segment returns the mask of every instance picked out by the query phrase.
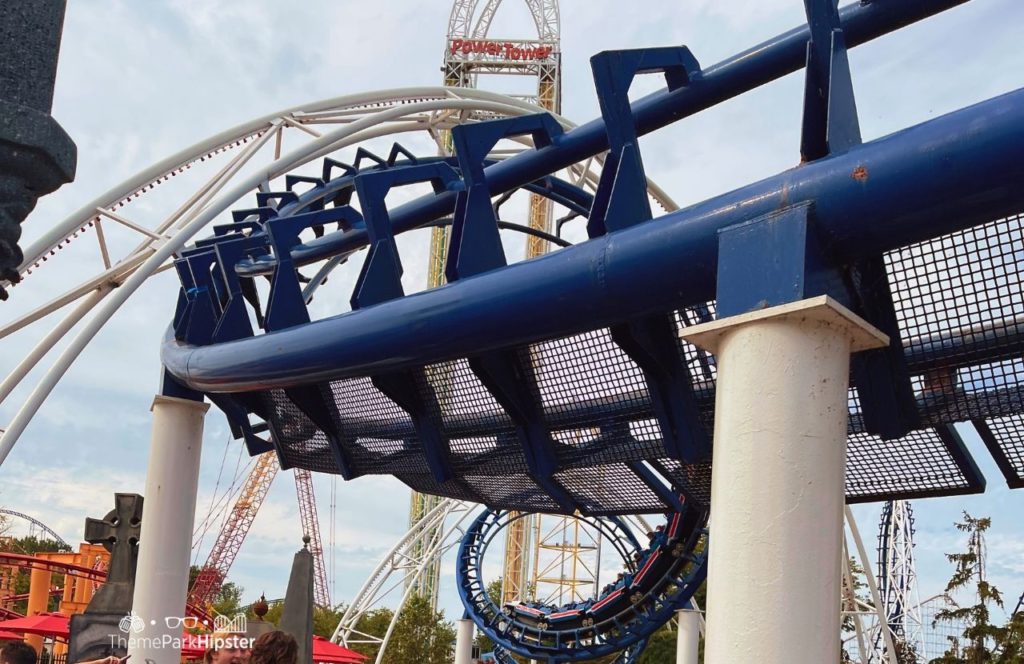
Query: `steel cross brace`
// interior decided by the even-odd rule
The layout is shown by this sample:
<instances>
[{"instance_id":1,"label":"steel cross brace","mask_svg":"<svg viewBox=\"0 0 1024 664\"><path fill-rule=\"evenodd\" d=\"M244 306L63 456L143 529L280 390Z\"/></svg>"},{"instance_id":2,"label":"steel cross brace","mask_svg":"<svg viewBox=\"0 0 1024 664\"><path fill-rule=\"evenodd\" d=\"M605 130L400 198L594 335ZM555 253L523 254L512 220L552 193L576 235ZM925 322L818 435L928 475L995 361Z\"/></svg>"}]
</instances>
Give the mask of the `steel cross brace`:
<instances>
[{"instance_id":1,"label":"steel cross brace","mask_svg":"<svg viewBox=\"0 0 1024 664\"><path fill-rule=\"evenodd\" d=\"M250 250L265 246L265 238L223 235L197 249L186 252L174 264L183 285L179 298L179 307L173 327L176 338L191 343L213 343L252 336L252 330L245 312L237 276L232 280L233 271L224 269L224 265L234 265L234 259ZM225 413L234 438L243 438L251 455L259 454L273 448L269 442L256 436L249 421L248 412L262 413L250 406L252 399L243 394L208 394L209 398ZM164 376L162 393L174 396L184 388L176 385L172 378ZM215 297L218 287L211 270L215 261L220 267L220 273L226 297ZM223 253L217 252L220 244L229 244L233 247Z\"/></svg>"},{"instance_id":2,"label":"steel cross brace","mask_svg":"<svg viewBox=\"0 0 1024 664\"><path fill-rule=\"evenodd\" d=\"M631 85L638 73L663 73L669 91L684 87L699 76L700 68L696 59L686 47L601 52L590 60L611 150L601 175L588 223L588 235L595 237L651 220L652 215L647 190L647 183L628 94ZM661 430L666 453L669 457L690 463L706 460L711 454L711 441L700 420L691 376L681 356L676 325L671 315L654 315L612 327L611 334L614 341L643 371L655 415Z\"/></svg>"},{"instance_id":3,"label":"steel cross brace","mask_svg":"<svg viewBox=\"0 0 1024 664\"><path fill-rule=\"evenodd\" d=\"M845 285L832 289L832 293L890 337L889 348L860 353L852 359L851 374L861 400L866 430L887 439L899 438L921 424L903 349L901 336L883 257L879 255L855 262L845 267ZM801 153L803 161L810 161L846 151L862 142L844 34L835 0L804 0L810 35L807 45L807 61Z\"/></svg>"},{"instance_id":4,"label":"steel cross brace","mask_svg":"<svg viewBox=\"0 0 1024 664\"><path fill-rule=\"evenodd\" d=\"M454 127L452 138L465 186L457 199L445 275L452 282L505 266L507 262L502 248L496 215L484 169L486 157L498 142L507 137L530 134L536 146L552 145L562 134L561 126L547 113ZM578 510L578 502L554 477L557 463L552 436L546 422L535 372L531 362L513 348L469 358L472 371L512 420L531 477L565 512Z\"/></svg>"},{"instance_id":5,"label":"steel cross brace","mask_svg":"<svg viewBox=\"0 0 1024 664\"><path fill-rule=\"evenodd\" d=\"M392 187L424 182L430 182L437 193L460 186L461 182L455 170L445 162L415 163L401 168L377 170L355 176L355 187L364 215L365 224L370 240L370 249L357 280L351 303L354 310L404 296L401 278L403 271L384 199ZM374 386L410 415L432 477L439 484L454 481L463 484L453 472L450 445L442 426L441 405L424 369L420 367L397 372L378 374L371 377ZM398 155L393 148L391 162ZM379 160L370 153L364 153L372 159Z\"/></svg>"},{"instance_id":6,"label":"steel cross brace","mask_svg":"<svg viewBox=\"0 0 1024 664\"><path fill-rule=\"evenodd\" d=\"M295 265L291 259L291 250L299 241L300 232L308 228L322 228L323 224L335 222L358 223L362 221L361 215L348 205L326 210L322 209L286 217L277 217L267 220L264 225L268 241L277 260L275 270L271 280L271 287L263 329L269 332L308 323L310 319ZM335 408L328 383L288 387L283 390L286 397L324 433L335 464L343 478L350 479L356 477L343 440L343 433L335 426L332 414ZM275 418L266 418L271 430L282 470L291 467L282 452L284 437L275 422ZM299 201L295 194L288 192L280 203ZM267 192L265 202L279 195ZM232 271L238 261L230 263Z\"/></svg>"}]
</instances>

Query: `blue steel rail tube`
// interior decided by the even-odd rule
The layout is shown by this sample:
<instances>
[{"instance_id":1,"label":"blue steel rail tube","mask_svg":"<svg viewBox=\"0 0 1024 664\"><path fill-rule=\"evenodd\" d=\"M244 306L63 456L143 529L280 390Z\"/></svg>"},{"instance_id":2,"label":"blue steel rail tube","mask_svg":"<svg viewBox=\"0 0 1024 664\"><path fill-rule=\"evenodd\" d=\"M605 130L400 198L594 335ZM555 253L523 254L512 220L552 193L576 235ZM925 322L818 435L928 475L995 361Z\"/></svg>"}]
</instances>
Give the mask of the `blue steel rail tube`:
<instances>
[{"instance_id":1,"label":"blue steel rail tube","mask_svg":"<svg viewBox=\"0 0 1024 664\"><path fill-rule=\"evenodd\" d=\"M699 78L686 87L673 91L663 90L646 96L631 104L638 135L644 135L804 68L810 31L805 23L717 64L702 69ZM609 148L605 124L600 118L574 128L549 147L520 154L484 169L492 194L503 193L601 153ZM962 4L968 0L866 0L840 8L840 20L848 48L852 48ZM397 234L450 214L454 208L455 194L447 192L414 200L388 212ZM295 249L292 257L299 266L340 253L355 250L367 244L366 231L356 230L343 234L330 234ZM261 264L239 272L246 274L270 272L272 265Z\"/></svg>"},{"instance_id":2,"label":"blue steel rail tube","mask_svg":"<svg viewBox=\"0 0 1024 664\"><path fill-rule=\"evenodd\" d=\"M840 260L854 260L998 219L1024 207L1024 92L1019 90L867 143L840 154L803 165L689 208L534 259L426 291L290 329L210 347L188 347L169 338L161 353L166 368L191 388L211 392L249 391L360 375L431 363L603 327L643 315L675 309L714 299L718 230L791 205L812 201L815 222Z\"/></svg>"}]
</instances>

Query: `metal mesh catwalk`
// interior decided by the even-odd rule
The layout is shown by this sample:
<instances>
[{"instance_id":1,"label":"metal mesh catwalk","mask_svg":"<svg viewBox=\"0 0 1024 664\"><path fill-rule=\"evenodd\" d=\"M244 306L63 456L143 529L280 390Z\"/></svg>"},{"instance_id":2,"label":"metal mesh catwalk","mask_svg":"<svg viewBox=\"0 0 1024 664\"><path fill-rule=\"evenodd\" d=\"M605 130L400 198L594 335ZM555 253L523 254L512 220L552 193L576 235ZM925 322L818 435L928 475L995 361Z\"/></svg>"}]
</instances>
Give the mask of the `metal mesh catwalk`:
<instances>
[{"instance_id":1,"label":"metal mesh catwalk","mask_svg":"<svg viewBox=\"0 0 1024 664\"><path fill-rule=\"evenodd\" d=\"M1021 285L1024 246L1019 215L892 252L885 257L908 357L914 375L924 427L894 441L864 433L856 390L851 388L847 494L851 503L978 491L980 479L957 432L948 425L990 418L991 443L1010 460L1011 479L1019 480L1024 470L1021 416L1004 416L1021 410L1022 351L1024 340L1013 317L1024 313ZM623 461L648 461L680 491L706 501L710 494L710 463L687 464L664 457L662 438L642 372L603 329L520 348L517 352L532 363L537 374L535 397L543 406L544 418L554 440L560 480L590 513L658 512L665 506ZM526 462L509 417L472 372L466 359L427 367L416 389L437 394L439 428L447 439L459 480L440 486L423 473L423 452L408 414L364 378L335 381L327 385L335 430L358 473L394 474L416 489L513 509L553 510L557 507L528 475ZM267 393L273 427L280 435L283 455L290 465L336 474L326 435L277 389ZM691 370L705 428L712 433L715 373L714 358L679 340L679 351ZM675 313L676 325L714 318L714 304Z\"/></svg>"},{"instance_id":2,"label":"metal mesh catwalk","mask_svg":"<svg viewBox=\"0 0 1024 664\"><path fill-rule=\"evenodd\" d=\"M805 62L810 29L801 27L729 61L703 69L686 47L600 53L592 61L603 118L568 132L545 114L453 127L454 159L419 159L397 144L387 159L359 150L352 166L329 160L309 190L260 193L256 208L235 212L234 223L185 252L176 264L183 288L163 363L180 386L216 398L252 448L261 446L254 427L266 420L282 464L344 475L392 474L420 492L485 503L495 508L566 513L619 514L670 511L677 496L708 503L717 373L715 357L679 339L686 327L826 294L890 338L890 346L852 356L846 497L852 502L981 492L985 483L959 433L973 425L1011 486L1024 484L1021 436L1024 318L1022 216L1024 92L1011 93L866 143L861 141L851 97L806 107L799 166L687 208L653 219L637 137L798 68ZM509 264L501 248L495 199L518 188L549 198L586 222L588 240L571 246L548 235L554 249L542 257ZM829 75L849 76L844 49L940 10L931 3L854 3L828 19L847 34L830 55L836 68L808 68L808 84L827 91ZM405 297L395 235L427 225L452 226L443 286ZM368 246L348 311L311 322L297 268L327 260L348 260ZM594 195L557 177L557 172L609 149ZM262 333L253 330L245 284L260 276L271 281ZM652 71L665 75L665 90L617 107L634 76ZM389 209L384 197L395 187L430 182L434 193ZM498 163L487 157L503 138L528 135L535 146ZM828 114L846 104L842 128ZM320 228L322 237L300 240L299 233Z\"/></svg>"}]
</instances>

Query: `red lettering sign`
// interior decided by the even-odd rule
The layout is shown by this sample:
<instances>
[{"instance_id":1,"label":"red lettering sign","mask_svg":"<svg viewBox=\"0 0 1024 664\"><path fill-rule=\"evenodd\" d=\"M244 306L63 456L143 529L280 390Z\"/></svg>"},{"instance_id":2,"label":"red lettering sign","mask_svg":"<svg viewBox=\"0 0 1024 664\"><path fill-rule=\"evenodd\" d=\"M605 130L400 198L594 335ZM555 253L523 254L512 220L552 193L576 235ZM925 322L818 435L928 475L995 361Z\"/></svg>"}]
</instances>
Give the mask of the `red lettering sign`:
<instances>
[{"instance_id":1,"label":"red lettering sign","mask_svg":"<svg viewBox=\"0 0 1024 664\"><path fill-rule=\"evenodd\" d=\"M548 59L552 54L553 50L552 46L546 46L526 44L504 43L482 40L452 39L449 49L451 55L461 54L466 55L475 53L493 56L504 56L506 60L521 61L536 61Z\"/></svg>"}]
</instances>

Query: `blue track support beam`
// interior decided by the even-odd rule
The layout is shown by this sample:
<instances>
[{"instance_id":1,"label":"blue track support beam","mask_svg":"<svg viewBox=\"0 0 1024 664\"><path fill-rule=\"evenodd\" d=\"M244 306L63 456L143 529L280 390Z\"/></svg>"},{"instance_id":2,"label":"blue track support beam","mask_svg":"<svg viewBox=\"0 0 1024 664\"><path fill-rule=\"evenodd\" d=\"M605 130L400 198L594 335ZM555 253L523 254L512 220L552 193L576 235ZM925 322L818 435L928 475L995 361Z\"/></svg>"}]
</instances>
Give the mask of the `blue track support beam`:
<instances>
[{"instance_id":1,"label":"blue track support beam","mask_svg":"<svg viewBox=\"0 0 1024 664\"><path fill-rule=\"evenodd\" d=\"M514 424L532 479L568 513L580 509L572 495L553 478L557 467L552 438L544 417L543 407L534 395L539 393L536 387L536 377L531 366L519 358L514 351L503 351L483 355L469 360L470 366L483 385L494 397L506 412Z\"/></svg>"},{"instance_id":2,"label":"blue track support beam","mask_svg":"<svg viewBox=\"0 0 1024 664\"><path fill-rule=\"evenodd\" d=\"M887 440L895 439L920 426L920 416L906 356L904 352L904 343L891 292L883 256L877 255L857 261L848 268L848 280L854 300L852 308L890 338L889 347L866 351L853 357L851 363L851 376L857 388L866 430Z\"/></svg>"},{"instance_id":3,"label":"blue track support beam","mask_svg":"<svg viewBox=\"0 0 1024 664\"><path fill-rule=\"evenodd\" d=\"M669 92L689 85L700 73L699 63L687 47L672 47L601 52L591 58L591 66L609 145L609 152L604 165L588 223L588 235L595 237L648 220L652 217L647 191L647 183L628 93L633 81L638 74L663 73Z\"/></svg>"},{"instance_id":4,"label":"blue track support beam","mask_svg":"<svg viewBox=\"0 0 1024 664\"><path fill-rule=\"evenodd\" d=\"M660 499L675 512L682 512L684 507L679 495L658 478L656 474L642 462L627 462L627 466L653 491L657 494Z\"/></svg>"},{"instance_id":5,"label":"blue track support beam","mask_svg":"<svg viewBox=\"0 0 1024 664\"><path fill-rule=\"evenodd\" d=\"M404 293L401 282L402 268L384 200L391 187L429 181L438 193L460 182L453 168L444 162L437 161L428 163L381 170L358 175L355 179L355 186L364 214L364 220L371 239L370 251L360 273L352 299L353 310L380 304L401 297ZM410 415L432 476L437 483L442 484L453 479L450 446L439 421L441 407L420 366L406 371L377 373L371 377L375 386ZM383 166L388 163L365 153ZM361 158L357 155L357 168Z\"/></svg>"},{"instance_id":6,"label":"blue track support beam","mask_svg":"<svg viewBox=\"0 0 1024 664\"><path fill-rule=\"evenodd\" d=\"M264 237L241 236L237 237L228 236L213 246L220 277L226 287L227 295L222 314L213 333L213 343L220 343L226 341L253 336L253 330L245 305L242 281L233 267L242 259L255 251L265 251L266 241Z\"/></svg>"},{"instance_id":7,"label":"blue track support beam","mask_svg":"<svg viewBox=\"0 0 1024 664\"><path fill-rule=\"evenodd\" d=\"M637 135L644 135L803 68L806 64L807 43L811 36L808 26L804 24L715 65L703 69L698 83L672 91L657 92L634 102L631 107ZM522 153L487 168L487 179L493 195L517 188L609 149L607 131L602 120L594 120L564 134L558 144ZM852 3L838 10L847 48L857 46L963 3L968 0L877 0L867 3ZM391 217L396 234L450 214L455 206L455 193L417 199L392 210ZM331 234L296 250L293 257L300 266L340 252L356 250L367 244L366 234L362 231L344 235Z\"/></svg>"},{"instance_id":8,"label":"blue track support beam","mask_svg":"<svg viewBox=\"0 0 1024 664\"><path fill-rule=\"evenodd\" d=\"M362 217L355 209L346 206L291 216L274 218L267 221L265 227L268 241L273 250L276 261L266 313L264 327L268 332L304 324L310 320L306 303L298 277L297 268L291 256L291 249L299 243L299 233L309 228L332 222L361 223Z\"/></svg>"},{"instance_id":9,"label":"blue track support beam","mask_svg":"<svg viewBox=\"0 0 1024 664\"><path fill-rule=\"evenodd\" d=\"M220 311L210 273L215 256L213 250L206 249L195 252L186 259L180 259L174 263L182 284L182 291L186 303L175 325L176 338L190 344L205 345L211 343Z\"/></svg>"},{"instance_id":10,"label":"blue track support beam","mask_svg":"<svg viewBox=\"0 0 1024 664\"><path fill-rule=\"evenodd\" d=\"M413 369L408 371L377 374L372 377L373 385L410 415L431 474L435 481L440 484L453 480L455 476L452 470L450 447L439 420L441 411L439 403L430 384L422 375L422 369Z\"/></svg>"},{"instance_id":11,"label":"blue track support beam","mask_svg":"<svg viewBox=\"0 0 1024 664\"><path fill-rule=\"evenodd\" d=\"M808 200L814 203L816 229L829 243L833 261L847 263L997 219L1024 208L1024 91L1013 92L785 172L633 228L624 229L535 259L466 279L454 284L323 320L288 332L289 342L260 336L207 349L165 345L162 358L168 369L196 389L218 391L252 390L331 377L358 376L463 357L612 325L639 317L679 309L714 299L719 230Z\"/></svg>"},{"instance_id":12,"label":"blue track support beam","mask_svg":"<svg viewBox=\"0 0 1024 664\"><path fill-rule=\"evenodd\" d=\"M286 396L294 404L319 428L323 431L328 440L332 455L340 475L346 480L353 479L359 475L352 470L352 464L344 446L336 430L332 417L332 412L336 407L331 399L328 387L319 385L290 387L284 390Z\"/></svg>"},{"instance_id":13,"label":"blue track support beam","mask_svg":"<svg viewBox=\"0 0 1024 664\"><path fill-rule=\"evenodd\" d=\"M643 371L653 409L661 431L666 454L671 458L690 463L705 461L711 457L711 440L700 420L700 414L691 376L681 356L675 323L666 315L646 317L611 327L611 338Z\"/></svg>"},{"instance_id":14,"label":"blue track support beam","mask_svg":"<svg viewBox=\"0 0 1024 664\"><path fill-rule=\"evenodd\" d=\"M852 374L860 396L867 430L886 439L898 438L921 424L914 402L913 389L902 350L902 342L882 256L872 256L850 266L849 297L840 299L889 336L891 345L886 349L874 350L855 357L852 364ZM845 40L835 0L804 0L811 36L808 43L801 155L805 162L846 151L862 142Z\"/></svg>"},{"instance_id":15,"label":"blue track support beam","mask_svg":"<svg viewBox=\"0 0 1024 664\"><path fill-rule=\"evenodd\" d=\"M675 90L688 85L699 75L699 64L687 47L602 52L590 59L610 147L597 189L588 222L588 235L593 238L649 221L652 216L647 189L647 181L632 115L628 93L635 76L644 73L663 73L669 90ZM613 339L644 373L652 405L662 433L666 455L687 462L703 461L710 456L711 442L699 420L699 414L689 373L679 352L674 323L669 315L655 315L614 327L611 331Z\"/></svg>"},{"instance_id":16,"label":"blue track support beam","mask_svg":"<svg viewBox=\"0 0 1024 664\"><path fill-rule=\"evenodd\" d=\"M444 191L459 181L457 173L445 162L433 162L426 164L369 172L355 177L355 186L363 212L363 219L370 238L370 249L358 278L351 300L353 310L399 297L404 293L401 282L403 271L390 219L385 204L385 198L393 187L422 182L431 182L436 192Z\"/></svg>"},{"instance_id":17,"label":"blue track support beam","mask_svg":"<svg viewBox=\"0 0 1024 664\"><path fill-rule=\"evenodd\" d=\"M1001 446L998 440L987 423L981 419L976 419L971 421L983 443L992 455L1009 488L1014 489L1024 488L1024 484L1013 463Z\"/></svg>"},{"instance_id":18,"label":"blue track support beam","mask_svg":"<svg viewBox=\"0 0 1024 664\"><path fill-rule=\"evenodd\" d=\"M458 192L445 271L446 278L450 282L503 266L507 263L502 246L495 213L491 200L492 192L485 173L485 160L498 142L505 138L529 134L537 147L551 146L562 136L562 128L550 114L537 114L482 123L456 126L452 130L452 140L466 190Z\"/></svg>"},{"instance_id":19,"label":"blue track support beam","mask_svg":"<svg viewBox=\"0 0 1024 664\"><path fill-rule=\"evenodd\" d=\"M845 41L835 0L804 0L811 36L808 42L801 154L805 162L847 150L862 142Z\"/></svg>"},{"instance_id":20,"label":"blue track support beam","mask_svg":"<svg viewBox=\"0 0 1024 664\"><path fill-rule=\"evenodd\" d=\"M454 217L445 272L450 283L505 266L506 260L501 244L497 220L484 170L484 161L500 139L530 133L536 145L551 145L563 132L550 114L538 114L458 127L451 132L466 190L459 194ZM514 424L531 478L568 513L578 509L575 499L554 478L556 462L552 437L545 420L543 407L534 395L539 393L533 368L513 350L482 354L470 359L470 367L479 380L506 412Z\"/></svg>"}]
</instances>

